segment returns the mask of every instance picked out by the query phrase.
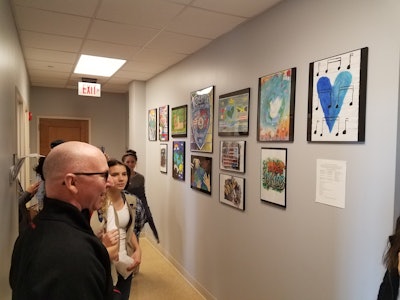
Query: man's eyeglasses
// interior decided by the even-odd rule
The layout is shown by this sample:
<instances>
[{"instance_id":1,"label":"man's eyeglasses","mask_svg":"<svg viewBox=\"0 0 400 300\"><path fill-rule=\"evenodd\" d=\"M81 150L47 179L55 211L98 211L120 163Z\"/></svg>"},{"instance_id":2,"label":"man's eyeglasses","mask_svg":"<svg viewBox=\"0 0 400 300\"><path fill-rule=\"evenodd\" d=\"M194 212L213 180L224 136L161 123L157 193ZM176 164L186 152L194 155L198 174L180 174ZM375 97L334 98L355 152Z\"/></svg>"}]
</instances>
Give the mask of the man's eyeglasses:
<instances>
[{"instance_id":1,"label":"man's eyeglasses","mask_svg":"<svg viewBox=\"0 0 400 300\"><path fill-rule=\"evenodd\" d=\"M75 175L79 175L90 176L99 175L105 179L107 182L107 180L109 176L109 171L104 171L106 172L79 172L71 173Z\"/></svg>"}]
</instances>

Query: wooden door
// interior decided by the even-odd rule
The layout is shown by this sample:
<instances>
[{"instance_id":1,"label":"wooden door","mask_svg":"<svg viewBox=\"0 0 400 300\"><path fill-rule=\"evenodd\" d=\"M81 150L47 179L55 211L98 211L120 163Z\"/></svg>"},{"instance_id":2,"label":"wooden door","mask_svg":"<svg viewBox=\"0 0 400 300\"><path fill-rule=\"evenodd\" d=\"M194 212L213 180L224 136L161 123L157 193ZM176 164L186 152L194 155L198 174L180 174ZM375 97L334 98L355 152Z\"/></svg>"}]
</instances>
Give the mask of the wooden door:
<instances>
[{"instance_id":1,"label":"wooden door","mask_svg":"<svg viewBox=\"0 0 400 300\"><path fill-rule=\"evenodd\" d=\"M43 118L39 118L39 132L40 154L47 155L50 150L50 143L55 140L60 139L67 141L76 141L89 142L89 120L75 119L63 119Z\"/></svg>"}]
</instances>

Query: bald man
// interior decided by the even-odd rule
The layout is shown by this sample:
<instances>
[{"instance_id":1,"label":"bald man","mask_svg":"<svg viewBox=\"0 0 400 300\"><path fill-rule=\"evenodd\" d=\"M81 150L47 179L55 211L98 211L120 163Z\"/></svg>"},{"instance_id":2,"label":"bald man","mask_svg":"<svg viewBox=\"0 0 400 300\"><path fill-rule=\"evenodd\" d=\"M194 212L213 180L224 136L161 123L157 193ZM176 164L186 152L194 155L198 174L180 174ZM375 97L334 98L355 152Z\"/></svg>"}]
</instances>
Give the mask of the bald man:
<instances>
[{"instance_id":1,"label":"bald man","mask_svg":"<svg viewBox=\"0 0 400 300\"><path fill-rule=\"evenodd\" d=\"M78 142L66 142L52 149L46 158L43 168L45 182L46 196L44 200L44 207L34 220L32 226L19 236L14 246L10 274L10 285L13 291L12 300L19 300L49 299L60 300L82 299L89 300L112 299L112 282L110 268L110 261L107 251L98 238L94 235L89 223L82 210L94 211L100 208L107 189L112 183L108 175L108 166L104 154L97 148L86 143Z\"/></svg>"}]
</instances>

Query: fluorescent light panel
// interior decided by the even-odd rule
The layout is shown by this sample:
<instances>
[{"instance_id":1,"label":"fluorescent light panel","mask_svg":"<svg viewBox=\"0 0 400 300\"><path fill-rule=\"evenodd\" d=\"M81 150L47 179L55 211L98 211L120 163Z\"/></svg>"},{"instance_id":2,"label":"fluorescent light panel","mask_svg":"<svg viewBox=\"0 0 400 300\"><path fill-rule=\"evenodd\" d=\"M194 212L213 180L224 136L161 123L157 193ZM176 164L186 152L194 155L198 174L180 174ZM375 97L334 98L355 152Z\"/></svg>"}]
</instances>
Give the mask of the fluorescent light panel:
<instances>
[{"instance_id":1,"label":"fluorescent light panel","mask_svg":"<svg viewBox=\"0 0 400 300\"><path fill-rule=\"evenodd\" d=\"M103 57L87 55L82 54L75 68L74 73L98 76L109 77L111 76L125 64L126 60L118 59Z\"/></svg>"}]
</instances>

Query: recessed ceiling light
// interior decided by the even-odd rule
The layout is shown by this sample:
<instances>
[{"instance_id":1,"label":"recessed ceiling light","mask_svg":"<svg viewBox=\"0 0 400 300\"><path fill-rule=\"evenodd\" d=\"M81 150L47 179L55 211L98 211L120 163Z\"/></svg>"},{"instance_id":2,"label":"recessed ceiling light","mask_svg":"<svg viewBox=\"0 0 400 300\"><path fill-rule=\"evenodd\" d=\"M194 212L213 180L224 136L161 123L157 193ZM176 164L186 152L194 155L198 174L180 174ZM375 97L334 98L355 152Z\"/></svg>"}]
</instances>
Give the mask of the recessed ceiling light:
<instances>
[{"instance_id":1,"label":"recessed ceiling light","mask_svg":"<svg viewBox=\"0 0 400 300\"><path fill-rule=\"evenodd\" d=\"M126 60L118 59L103 57L87 55L82 54L75 68L74 73L98 76L109 77L113 75L117 70L121 68L123 64L125 64Z\"/></svg>"}]
</instances>

